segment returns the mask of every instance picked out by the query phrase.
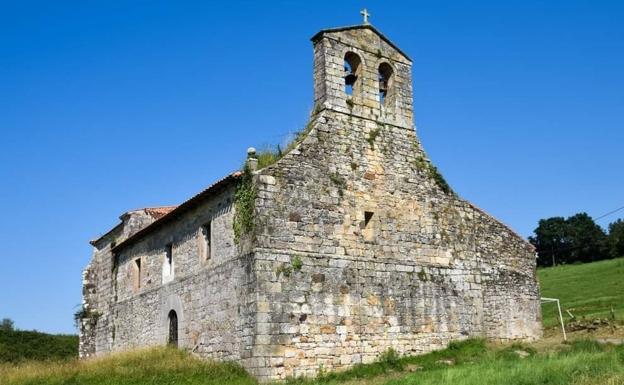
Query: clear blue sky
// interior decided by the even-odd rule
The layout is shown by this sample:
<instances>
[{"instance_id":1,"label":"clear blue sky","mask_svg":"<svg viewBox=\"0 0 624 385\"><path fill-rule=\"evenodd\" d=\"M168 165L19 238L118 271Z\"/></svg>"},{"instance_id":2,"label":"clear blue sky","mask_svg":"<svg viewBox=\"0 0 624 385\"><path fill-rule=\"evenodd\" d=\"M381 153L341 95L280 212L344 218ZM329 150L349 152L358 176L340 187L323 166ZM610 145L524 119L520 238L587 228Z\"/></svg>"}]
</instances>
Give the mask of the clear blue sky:
<instances>
[{"instance_id":1,"label":"clear blue sky","mask_svg":"<svg viewBox=\"0 0 624 385\"><path fill-rule=\"evenodd\" d=\"M312 106L312 49L309 38L320 29L360 23L359 9L368 7L373 23L413 58L416 125L425 149L457 192L528 237L539 218L585 211L594 217L624 205L624 156L624 1L407 1L347 1L218 3L173 1L89 1L1 2L0 9L0 256L2 263L0 286L0 317L12 317L19 328L73 333L72 314L81 299L81 272L92 253L88 242L118 223L118 215L129 209L180 203L240 164L248 147L281 142L291 132L304 126ZM604 226L617 215L599 222Z\"/></svg>"}]
</instances>

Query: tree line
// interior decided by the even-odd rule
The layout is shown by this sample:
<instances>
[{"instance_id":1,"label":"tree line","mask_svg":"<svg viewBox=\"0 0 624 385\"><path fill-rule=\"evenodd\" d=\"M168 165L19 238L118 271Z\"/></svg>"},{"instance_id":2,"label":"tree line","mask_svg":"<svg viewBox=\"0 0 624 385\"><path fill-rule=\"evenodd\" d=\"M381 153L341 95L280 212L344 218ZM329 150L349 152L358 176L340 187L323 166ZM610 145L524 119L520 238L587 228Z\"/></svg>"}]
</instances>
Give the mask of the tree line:
<instances>
[{"instance_id":1,"label":"tree line","mask_svg":"<svg viewBox=\"0 0 624 385\"><path fill-rule=\"evenodd\" d=\"M560 217L553 217L539 220L538 226L534 231L534 235L529 237L529 241L536 247L538 254L537 262L538 266L550 266L562 264L583 263L615 258L624 256L624 222L621 218L609 224L607 232L601 227L586 213L579 213L568 218Z\"/></svg>"}]
</instances>

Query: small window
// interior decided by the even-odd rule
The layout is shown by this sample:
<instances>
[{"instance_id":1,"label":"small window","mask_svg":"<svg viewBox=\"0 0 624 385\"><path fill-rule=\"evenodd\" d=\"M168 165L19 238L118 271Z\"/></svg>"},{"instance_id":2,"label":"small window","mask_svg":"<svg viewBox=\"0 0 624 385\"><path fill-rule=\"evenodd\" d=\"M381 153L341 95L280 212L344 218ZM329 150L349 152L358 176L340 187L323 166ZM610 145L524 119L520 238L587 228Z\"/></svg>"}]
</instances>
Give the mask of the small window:
<instances>
[{"instance_id":1,"label":"small window","mask_svg":"<svg viewBox=\"0 0 624 385\"><path fill-rule=\"evenodd\" d=\"M202 258L205 262L211 259L211 253L212 249L211 244L212 243L211 236L211 222L209 222L201 227L201 238Z\"/></svg>"},{"instance_id":2,"label":"small window","mask_svg":"<svg viewBox=\"0 0 624 385\"><path fill-rule=\"evenodd\" d=\"M364 211L364 219L361 224L362 232L363 237L366 242L375 242L375 225L374 212L370 211Z\"/></svg>"},{"instance_id":3,"label":"small window","mask_svg":"<svg viewBox=\"0 0 624 385\"><path fill-rule=\"evenodd\" d=\"M379 92L379 100L382 105L386 105L388 100L391 95L393 68L387 63L381 63L378 70Z\"/></svg>"},{"instance_id":4,"label":"small window","mask_svg":"<svg viewBox=\"0 0 624 385\"><path fill-rule=\"evenodd\" d=\"M141 266L141 260L142 259L138 258L134 260L135 280L134 285L137 289L141 287L141 273L142 275Z\"/></svg>"},{"instance_id":5,"label":"small window","mask_svg":"<svg viewBox=\"0 0 624 385\"><path fill-rule=\"evenodd\" d=\"M344 69L345 73L344 77L345 85L345 93L350 96L359 93L359 86L360 82L358 80L360 76L360 68L361 60L358 55L352 52L348 52L344 58Z\"/></svg>"},{"instance_id":6,"label":"small window","mask_svg":"<svg viewBox=\"0 0 624 385\"><path fill-rule=\"evenodd\" d=\"M166 245L165 267L165 271L167 275L172 275L173 273L173 246L171 243Z\"/></svg>"}]
</instances>

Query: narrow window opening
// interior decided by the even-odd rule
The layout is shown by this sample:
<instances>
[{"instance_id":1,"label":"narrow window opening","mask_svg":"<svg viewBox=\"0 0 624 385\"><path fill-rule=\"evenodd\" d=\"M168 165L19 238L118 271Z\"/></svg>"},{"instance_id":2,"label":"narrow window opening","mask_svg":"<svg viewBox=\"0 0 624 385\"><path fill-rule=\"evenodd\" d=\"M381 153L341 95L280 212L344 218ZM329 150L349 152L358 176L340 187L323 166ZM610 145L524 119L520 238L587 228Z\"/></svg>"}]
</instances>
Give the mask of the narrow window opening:
<instances>
[{"instance_id":1,"label":"narrow window opening","mask_svg":"<svg viewBox=\"0 0 624 385\"><path fill-rule=\"evenodd\" d=\"M135 266L135 285L134 285L137 289L141 287L141 260L139 257L137 260L136 258L134 262Z\"/></svg>"},{"instance_id":2,"label":"narrow window opening","mask_svg":"<svg viewBox=\"0 0 624 385\"><path fill-rule=\"evenodd\" d=\"M359 77L361 60L360 60L359 56L352 52L348 52L345 56L344 61L344 69L345 93L350 96L359 92L359 84L358 79Z\"/></svg>"},{"instance_id":3,"label":"narrow window opening","mask_svg":"<svg viewBox=\"0 0 624 385\"><path fill-rule=\"evenodd\" d=\"M171 310L168 315L168 322L169 326L168 337L168 341L167 341L169 345L177 347L178 345L178 320L177 313L173 310Z\"/></svg>"},{"instance_id":4,"label":"narrow window opening","mask_svg":"<svg viewBox=\"0 0 624 385\"><path fill-rule=\"evenodd\" d=\"M173 247L172 243L170 243L166 245L165 267L165 274L169 276L173 274Z\"/></svg>"},{"instance_id":5,"label":"narrow window opening","mask_svg":"<svg viewBox=\"0 0 624 385\"><path fill-rule=\"evenodd\" d=\"M208 223L202 226L201 229L202 248L203 256L203 260L206 261L211 259L211 242L212 244L211 235L211 222Z\"/></svg>"},{"instance_id":6,"label":"narrow window opening","mask_svg":"<svg viewBox=\"0 0 624 385\"><path fill-rule=\"evenodd\" d=\"M364 228L368 228L373 217L374 213L372 212L366 211L364 217Z\"/></svg>"},{"instance_id":7,"label":"narrow window opening","mask_svg":"<svg viewBox=\"0 0 624 385\"><path fill-rule=\"evenodd\" d=\"M393 71L392 67L387 63L382 63L379 67L378 71L379 91L379 97L381 105L386 105L386 102L390 96Z\"/></svg>"}]
</instances>

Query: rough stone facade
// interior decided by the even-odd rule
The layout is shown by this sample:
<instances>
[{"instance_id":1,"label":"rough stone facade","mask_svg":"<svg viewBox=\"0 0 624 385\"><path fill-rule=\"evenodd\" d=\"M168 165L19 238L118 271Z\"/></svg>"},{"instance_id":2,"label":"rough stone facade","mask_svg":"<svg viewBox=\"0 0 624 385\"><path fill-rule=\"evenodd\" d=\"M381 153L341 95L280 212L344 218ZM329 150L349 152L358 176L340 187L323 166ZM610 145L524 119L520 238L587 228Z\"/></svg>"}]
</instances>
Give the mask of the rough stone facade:
<instances>
[{"instance_id":1,"label":"rough stone facade","mask_svg":"<svg viewBox=\"0 0 624 385\"><path fill-rule=\"evenodd\" d=\"M325 370L342 369L361 362L370 362L390 347L402 354L419 354L443 347L451 340L482 336L492 340L529 340L541 337L541 318L533 248L513 231L449 190L425 154L413 129L411 60L371 25L365 25L321 31L313 37L315 106L310 123L296 145L272 166L252 172L255 191L253 229L236 240L233 229L237 187L243 178L239 172L231 175L157 219L140 210L122 216L123 223L95 242L95 254L84 274L84 317L82 321L80 355L84 357L136 347L165 344L169 341L170 311L177 314L178 345L207 358L236 360L261 380L316 374L321 367ZM351 96L345 90L345 56L353 72ZM206 223L211 234L208 259L205 239Z\"/></svg>"}]
</instances>

